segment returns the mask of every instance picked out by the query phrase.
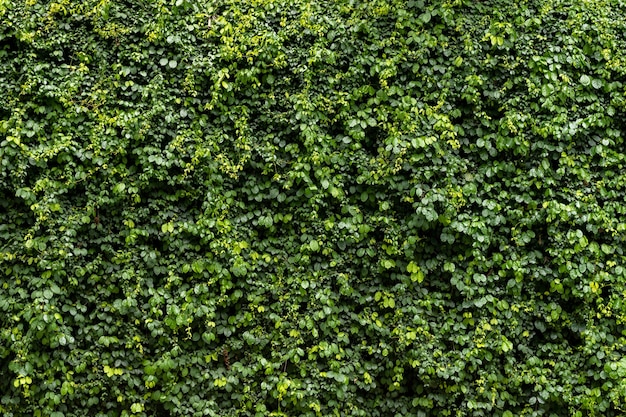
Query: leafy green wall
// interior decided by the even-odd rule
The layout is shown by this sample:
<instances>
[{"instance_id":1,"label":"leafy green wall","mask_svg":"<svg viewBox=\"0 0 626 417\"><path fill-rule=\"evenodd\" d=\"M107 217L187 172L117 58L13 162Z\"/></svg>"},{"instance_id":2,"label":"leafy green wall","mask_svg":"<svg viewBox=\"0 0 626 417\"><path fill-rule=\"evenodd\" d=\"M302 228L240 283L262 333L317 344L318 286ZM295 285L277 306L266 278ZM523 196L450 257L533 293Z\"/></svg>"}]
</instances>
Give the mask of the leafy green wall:
<instances>
[{"instance_id":1,"label":"leafy green wall","mask_svg":"<svg viewBox=\"0 0 626 417\"><path fill-rule=\"evenodd\" d=\"M156 0L0 1L0 413L4 416L503 416L619 416L626 407L626 255L626 147L626 3L620 0L421 1L379 0Z\"/></svg>"}]
</instances>

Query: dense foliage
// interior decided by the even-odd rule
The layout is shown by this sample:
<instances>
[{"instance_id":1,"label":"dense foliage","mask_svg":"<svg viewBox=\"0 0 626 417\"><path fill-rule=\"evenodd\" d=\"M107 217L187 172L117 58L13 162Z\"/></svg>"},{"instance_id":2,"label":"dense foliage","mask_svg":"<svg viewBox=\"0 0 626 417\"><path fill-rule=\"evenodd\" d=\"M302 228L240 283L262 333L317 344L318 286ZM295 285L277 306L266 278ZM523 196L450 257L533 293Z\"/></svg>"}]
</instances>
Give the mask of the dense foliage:
<instances>
[{"instance_id":1,"label":"dense foliage","mask_svg":"<svg viewBox=\"0 0 626 417\"><path fill-rule=\"evenodd\" d=\"M626 85L626 4L621 0L426 1L422 0L161 0L141 1L105 0L0 0L0 413L4 416L503 416L617 416L626 410L626 204Z\"/></svg>"}]
</instances>

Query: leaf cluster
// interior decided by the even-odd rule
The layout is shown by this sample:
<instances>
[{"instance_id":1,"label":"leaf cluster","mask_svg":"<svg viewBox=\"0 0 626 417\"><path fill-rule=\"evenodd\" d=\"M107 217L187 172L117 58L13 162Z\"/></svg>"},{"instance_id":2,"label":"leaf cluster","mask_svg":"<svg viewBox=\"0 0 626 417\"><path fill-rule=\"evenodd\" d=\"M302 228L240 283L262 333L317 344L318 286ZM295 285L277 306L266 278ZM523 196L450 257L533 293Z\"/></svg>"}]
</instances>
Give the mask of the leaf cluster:
<instances>
[{"instance_id":1,"label":"leaf cluster","mask_svg":"<svg viewBox=\"0 0 626 417\"><path fill-rule=\"evenodd\" d=\"M626 406L626 307L625 134L626 8L617 0L432 1L158 0L149 2L0 0L0 321L0 414L10 416L360 416L618 416Z\"/></svg>"}]
</instances>

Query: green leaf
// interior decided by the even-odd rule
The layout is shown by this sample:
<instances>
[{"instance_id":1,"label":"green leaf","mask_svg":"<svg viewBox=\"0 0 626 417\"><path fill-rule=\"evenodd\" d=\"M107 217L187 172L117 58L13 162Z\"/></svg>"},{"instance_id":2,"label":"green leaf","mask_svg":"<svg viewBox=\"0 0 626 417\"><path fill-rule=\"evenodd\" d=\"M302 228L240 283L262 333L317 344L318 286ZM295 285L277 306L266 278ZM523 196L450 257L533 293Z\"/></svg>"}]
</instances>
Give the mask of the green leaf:
<instances>
[{"instance_id":1,"label":"green leaf","mask_svg":"<svg viewBox=\"0 0 626 417\"><path fill-rule=\"evenodd\" d=\"M386 269L390 269L394 267L396 265L394 260L390 259L386 259L382 261L382 266Z\"/></svg>"},{"instance_id":2,"label":"green leaf","mask_svg":"<svg viewBox=\"0 0 626 417\"><path fill-rule=\"evenodd\" d=\"M201 260L197 260L193 262L192 261L191 268L196 274L200 274L201 273L204 271L204 264Z\"/></svg>"},{"instance_id":3,"label":"green leaf","mask_svg":"<svg viewBox=\"0 0 626 417\"><path fill-rule=\"evenodd\" d=\"M216 340L216 336L214 333L210 332L205 332L202 334L202 338L205 343L210 344L212 341Z\"/></svg>"},{"instance_id":4,"label":"green leaf","mask_svg":"<svg viewBox=\"0 0 626 417\"><path fill-rule=\"evenodd\" d=\"M124 183L117 183L113 188L113 192L119 194L120 194L125 190L126 186Z\"/></svg>"},{"instance_id":5,"label":"green leaf","mask_svg":"<svg viewBox=\"0 0 626 417\"><path fill-rule=\"evenodd\" d=\"M421 283L423 282L425 277L422 271L421 270L415 273L412 273L410 277L413 282Z\"/></svg>"},{"instance_id":6,"label":"green leaf","mask_svg":"<svg viewBox=\"0 0 626 417\"><path fill-rule=\"evenodd\" d=\"M513 348L513 343L508 340L504 335L501 336L502 341L501 348L504 353L511 351Z\"/></svg>"},{"instance_id":7,"label":"green leaf","mask_svg":"<svg viewBox=\"0 0 626 417\"><path fill-rule=\"evenodd\" d=\"M590 77L586 75L582 75L579 80L582 85L587 86L591 83L591 81Z\"/></svg>"}]
</instances>

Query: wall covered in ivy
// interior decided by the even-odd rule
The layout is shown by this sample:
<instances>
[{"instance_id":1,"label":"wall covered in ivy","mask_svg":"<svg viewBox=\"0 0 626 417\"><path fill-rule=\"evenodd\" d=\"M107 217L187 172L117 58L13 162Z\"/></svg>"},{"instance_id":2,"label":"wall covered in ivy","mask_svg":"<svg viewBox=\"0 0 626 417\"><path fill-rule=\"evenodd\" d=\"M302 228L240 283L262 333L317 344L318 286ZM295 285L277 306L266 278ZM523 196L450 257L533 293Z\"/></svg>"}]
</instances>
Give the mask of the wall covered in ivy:
<instances>
[{"instance_id":1,"label":"wall covered in ivy","mask_svg":"<svg viewBox=\"0 0 626 417\"><path fill-rule=\"evenodd\" d=\"M620 416L626 408L626 123L626 4L621 0L420 1L380 0L83 0L0 0L0 414L7 417L322 416Z\"/></svg>"}]
</instances>

